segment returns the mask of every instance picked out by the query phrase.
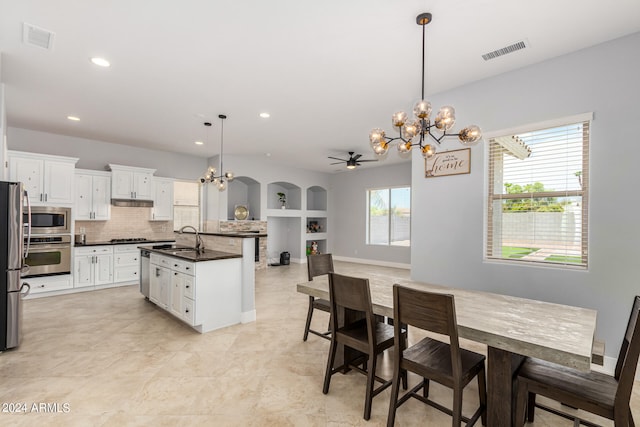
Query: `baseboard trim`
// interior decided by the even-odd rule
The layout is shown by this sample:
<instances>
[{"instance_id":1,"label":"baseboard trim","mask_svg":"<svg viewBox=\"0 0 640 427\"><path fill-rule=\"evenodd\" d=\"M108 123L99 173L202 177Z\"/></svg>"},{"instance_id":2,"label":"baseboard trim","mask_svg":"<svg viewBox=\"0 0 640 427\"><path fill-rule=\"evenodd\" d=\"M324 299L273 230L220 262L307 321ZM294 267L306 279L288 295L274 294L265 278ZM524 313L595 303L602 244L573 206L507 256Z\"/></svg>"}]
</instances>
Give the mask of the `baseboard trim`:
<instances>
[{"instance_id":1,"label":"baseboard trim","mask_svg":"<svg viewBox=\"0 0 640 427\"><path fill-rule=\"evenodd\" d=\"M374 260L367 259L346 257L340 256L334 256L333 259L335 260L355 263L364 264L368 264L381 266L388 267L405 269L410 270L411 266L410 264L390 262L386 261Z\"/></svg>"},{"instance_id":2,"label":"baseboard trim","mask_svg":"<svg viewBox=\"0 0 640 427\"><path fill-rule=\"evenodd\" d=\"M242 324L256 321L256 311L255 309L250 311L244 312L241 313L240 321Z\"/></svg>"}]
</instances>

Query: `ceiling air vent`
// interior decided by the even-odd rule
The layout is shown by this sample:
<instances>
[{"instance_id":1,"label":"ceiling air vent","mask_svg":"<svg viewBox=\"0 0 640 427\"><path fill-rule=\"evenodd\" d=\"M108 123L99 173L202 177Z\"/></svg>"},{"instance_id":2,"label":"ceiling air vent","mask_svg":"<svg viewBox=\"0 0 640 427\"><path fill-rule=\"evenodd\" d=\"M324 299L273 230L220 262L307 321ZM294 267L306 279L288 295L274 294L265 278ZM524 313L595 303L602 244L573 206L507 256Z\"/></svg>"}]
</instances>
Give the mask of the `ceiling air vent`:
<instances>
[{"instance_id":1,"label":"ceiling air vent","mask_svg":"<svg viewBox=\"0 0 640 427\"><path fill-rule=\"evenodd\" d=\"M49 50L51 50L53 46L53 42L55 35L52 31L46 30L25 22L23 25L23 41L25 44Z\"/></svg>"},{"instance_id":2,"label":"ceiling air vent","mask_svg":"<svg viewBox=\"0 0 640 427\"><path fill-rule=\"evenodd\" d=\"M502 48L482 55L482 58L486 61L523 49L529 46L528 40L523 40L518 42Z\"/></svg>"}]
</instances>

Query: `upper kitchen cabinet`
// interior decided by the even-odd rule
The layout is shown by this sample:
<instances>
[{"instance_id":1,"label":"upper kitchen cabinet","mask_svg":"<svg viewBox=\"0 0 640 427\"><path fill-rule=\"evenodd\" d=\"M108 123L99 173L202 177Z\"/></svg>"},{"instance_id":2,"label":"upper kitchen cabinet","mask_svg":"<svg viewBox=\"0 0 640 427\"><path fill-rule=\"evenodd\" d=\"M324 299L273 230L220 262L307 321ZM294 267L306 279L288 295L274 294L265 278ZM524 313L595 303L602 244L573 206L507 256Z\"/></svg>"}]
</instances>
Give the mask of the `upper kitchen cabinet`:
<instances>
[{"instance_id":1,"label":"upper kitchen cabinet","mask_svg":"<svg viewBox=\"0 0 640 427\"><path fill-rule=\"evenodd\" d=\"M153 175L156 169L149 169L125 166L110 164L109 167L112 172L112 185L111 194L113 199L144 200L154 200L153 188Z\"/></svg>"},{"instance_id":2,"label":"upper kitchen cabinet","mask_svg":"<svg viewBox=\"0 0 640 427\"><path fill-rule=\"evenodd\" d=\"M169 178L153 178L154 190L154 199L153 197L154 204L151 210L151 216L150 220L155 221L169 221L173 220L173 208L174 180Z\"/></svg>"},{"instance_id":3,"label":"upper kitchen cabinet","mask_svg":"<svg viewBox=\"0 0 640 427\"><path fill-rule=\"evenodd\" d=\"M111 197L111 176L108 172L85 170L77 169L75 179L75 220L110 220L111 205L110 201Z\"/></svg>"},{"instance_id":4,"label":"upper kitchen cabinet","mask_svg":"<svg viewBox=\"0 0 640 427\"><path fill-rule=\"evenodd\" d=\"M14 151L9 151L8 155L9 159L9 180L22 182L29 195L31 205L72 205L74 201L74 187L75 165L79 158L74 158Z\"/></svg>"}]
</instances>

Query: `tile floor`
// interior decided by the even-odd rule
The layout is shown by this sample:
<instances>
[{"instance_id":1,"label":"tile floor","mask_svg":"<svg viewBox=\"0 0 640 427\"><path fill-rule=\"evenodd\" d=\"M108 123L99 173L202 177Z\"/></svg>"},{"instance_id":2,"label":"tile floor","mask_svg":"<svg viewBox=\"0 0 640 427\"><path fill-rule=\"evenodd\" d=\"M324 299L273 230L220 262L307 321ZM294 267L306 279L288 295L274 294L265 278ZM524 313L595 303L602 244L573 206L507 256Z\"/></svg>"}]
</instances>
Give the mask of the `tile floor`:
<instances>
[{"instance_id":1,"label":"tile floor","mask_svg":"<svg viewBox=\"0 0 640 427\"><path fill-rule=\"evenodd\" d=\"M133 286L25 301L24 338L20 348L0 354L0 409L14 411L26 405L27 413L0 412L0 426L223 426L385 426L389 401L389 388L374 399L371 421L362 420L365 377L359 374L334 375L328 395L322 395L322 384L329 342L313 335L304 343L302 337L308 296L296 293L295 284L306 280L306 265L291 265L262 270L256 274L257 321L203 334L199 334L144 299ZM449 417L412 399L398 410L396 426L424 425L451 426ZM407 278L408 271L336 262L336 271L365 277L373 268ZM535 426L572 426L571 422L537 410ZM464 413L472 413L477 403L477 390L475 380L464 392ZM431 396L449 406L452 399L448 390L433 383ZM384 355L377 374L384 377L390 376L391 355ZM314 320L315 328L322 329L328 322L327 313L318 313ZM634 390L633 409L636 419L640 419L640 395ZM462 345L477 351L486 351L481 345L464 341ZM607 426L614 424L592 416L595 421Z\"/></svg>"}]
</instances>

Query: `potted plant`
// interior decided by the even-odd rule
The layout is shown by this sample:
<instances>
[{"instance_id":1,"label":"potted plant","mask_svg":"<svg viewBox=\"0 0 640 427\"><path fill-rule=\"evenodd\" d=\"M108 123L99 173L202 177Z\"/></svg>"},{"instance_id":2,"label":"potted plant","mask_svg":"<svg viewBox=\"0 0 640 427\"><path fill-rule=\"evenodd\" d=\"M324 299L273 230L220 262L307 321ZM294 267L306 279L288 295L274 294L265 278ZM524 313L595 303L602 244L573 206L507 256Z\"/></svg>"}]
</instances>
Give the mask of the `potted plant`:
<instances>
[{"instance_id":1,"label":"potted plant","mask_svg":"<svg viewBox=\"0 0 640 427\"><path fill-rule=\"evenodd\" d=\"M281 209L285 209L286 207L286 194L281 192L278 192L277 194L279 201L281 204Z\"/></svg>"}]
</instances>

